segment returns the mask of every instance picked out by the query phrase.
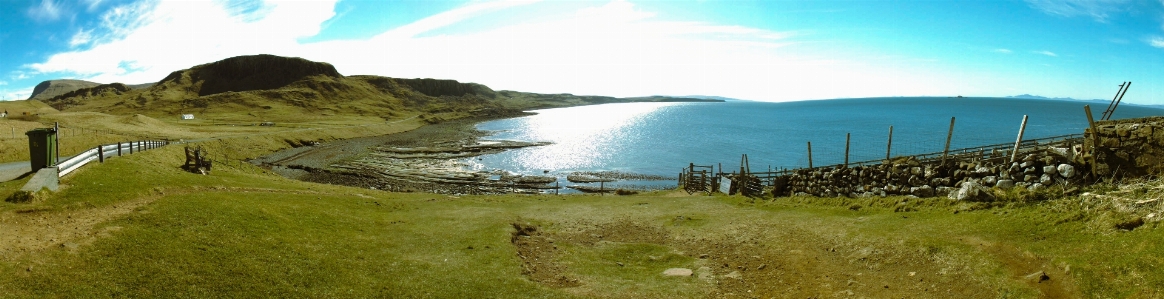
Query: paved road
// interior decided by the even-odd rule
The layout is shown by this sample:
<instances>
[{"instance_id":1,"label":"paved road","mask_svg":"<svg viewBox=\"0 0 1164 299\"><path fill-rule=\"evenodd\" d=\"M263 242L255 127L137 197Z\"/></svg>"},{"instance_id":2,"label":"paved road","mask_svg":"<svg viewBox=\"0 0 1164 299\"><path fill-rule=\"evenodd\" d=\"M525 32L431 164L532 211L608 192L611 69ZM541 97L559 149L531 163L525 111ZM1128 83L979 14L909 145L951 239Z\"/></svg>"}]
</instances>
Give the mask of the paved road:
<instances>
[{"instance_id":1,"label":"paved road","mask_svg":"<svg viewBox=\"0 0 1164 299\"><path fill-rule=\"evenodd\" d=\"M16 162L0 164L0 182L5 182L13 180L22 176L27 173L31 172L31 165L29 161L23 161L21 162Z\"/></svg>"}]
</instances>

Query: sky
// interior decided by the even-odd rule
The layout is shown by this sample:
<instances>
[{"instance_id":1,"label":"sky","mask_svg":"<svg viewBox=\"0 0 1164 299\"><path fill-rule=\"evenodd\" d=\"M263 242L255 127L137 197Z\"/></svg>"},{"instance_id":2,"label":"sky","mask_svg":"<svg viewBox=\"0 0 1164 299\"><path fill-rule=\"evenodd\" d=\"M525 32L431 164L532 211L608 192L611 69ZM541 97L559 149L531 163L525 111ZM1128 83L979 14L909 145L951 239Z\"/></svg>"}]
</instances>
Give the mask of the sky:
<instances>
[{"instance_id":1,"label":"sky","mask_svg":"<svg viewBox=\"0 0 1164 299\"><path fill-rule=\"evenodd\" d=\"M239 55L271 54L331 63L343 75L376 75L404 78L438 78L485 84L496 90L614 96L704 95L763 101L779 101L888 96L1011 96L1020 94L1110 100L1123 81L1132 81L1124 103L1164 105L1164 0L893 1L885 0L845 1L657 1L473 1L367 0L278 1L265 0L193 1L119 0L2 0L0 4L0 100L26 100L36 84L48 79L71 79L132 84L155 82L174 71Z\"/></svg>"}]
</instances>

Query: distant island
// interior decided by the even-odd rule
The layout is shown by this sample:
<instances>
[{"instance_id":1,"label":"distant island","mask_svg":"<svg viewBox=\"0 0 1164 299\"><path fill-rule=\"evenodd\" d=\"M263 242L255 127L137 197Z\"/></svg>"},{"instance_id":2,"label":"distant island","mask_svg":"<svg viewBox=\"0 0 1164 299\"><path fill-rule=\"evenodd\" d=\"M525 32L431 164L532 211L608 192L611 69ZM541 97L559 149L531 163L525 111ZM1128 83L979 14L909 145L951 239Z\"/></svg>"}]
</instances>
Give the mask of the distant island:
<instances>
[{"instance_id":1,"label":"distant island","mask_svg":"<svg viewBox=\"0 0 1164 299\"><path fill-rule=\"evenodd\" d=\"M1020 94L1022 95L1008 96L1004 98L1017 98L1030 99L1053 100L1060 100L1081 101L1107 101L1102 99L1079 99L1067 97L1057 97L1053 98L1035 95L1027 94Z\"/></svg>"}]
</instances>

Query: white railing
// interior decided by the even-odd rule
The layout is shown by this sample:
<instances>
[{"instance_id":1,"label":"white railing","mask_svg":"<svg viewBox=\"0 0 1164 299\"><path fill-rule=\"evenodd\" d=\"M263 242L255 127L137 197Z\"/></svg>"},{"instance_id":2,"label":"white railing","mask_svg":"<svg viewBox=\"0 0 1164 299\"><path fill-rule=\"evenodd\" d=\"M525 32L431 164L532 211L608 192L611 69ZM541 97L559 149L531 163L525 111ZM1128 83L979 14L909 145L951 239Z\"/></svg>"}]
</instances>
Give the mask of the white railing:
<instances>
[{"instance_id":1,"label":"white railing","mask_svg":"<svg viewBox=\"0 0 1164 299\"><path fill-rule=\"evenodd\" d=\"M105 159L116 157L156 148L166 145L165 141L148 140L131 142L103 145L87 150L71 158L61 162L56 165L58 172L58 177L62 177L88 163L94 161L104 162Z\"/></svg>"}]
</instances>

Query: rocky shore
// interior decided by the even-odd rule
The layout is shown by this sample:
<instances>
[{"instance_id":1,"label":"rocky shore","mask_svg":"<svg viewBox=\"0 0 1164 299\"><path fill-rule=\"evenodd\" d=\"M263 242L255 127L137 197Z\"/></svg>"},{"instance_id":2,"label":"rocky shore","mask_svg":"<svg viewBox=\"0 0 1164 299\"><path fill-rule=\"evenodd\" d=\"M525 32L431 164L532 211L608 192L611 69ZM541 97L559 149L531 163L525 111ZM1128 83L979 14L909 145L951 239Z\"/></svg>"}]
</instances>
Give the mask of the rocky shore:
<instances>
[{"instance_id":1,"label":"rocky shore","mask_svg":"<svg viewBox=\"0 0 1164 299\"><path fill-rule=\"evenodd\" d=\"M338 141L326 144L307 145L278 152L252 161L287 177L312 182L344 185L398 192L426 192L452 194L540 193L556 189L565 190L567 186L558 183L559 177L552 175L523 175L504 170L473 171L462 161L473 157L526 147L548 145L548 142L528 142L486 139L489 133L474 129L476 122L490 119L468 119L428 125L411 131L389 135ZM601 172L578 172L566 174L566 179L575 183L612 182L622 180L643 181L672 179L663 177L622 172L605 171ZM570 188L584 192L600 187L596 184L592 187L583 185L579 188Z\"/></svg>"}]
</instances>

